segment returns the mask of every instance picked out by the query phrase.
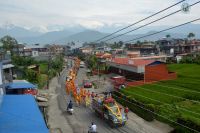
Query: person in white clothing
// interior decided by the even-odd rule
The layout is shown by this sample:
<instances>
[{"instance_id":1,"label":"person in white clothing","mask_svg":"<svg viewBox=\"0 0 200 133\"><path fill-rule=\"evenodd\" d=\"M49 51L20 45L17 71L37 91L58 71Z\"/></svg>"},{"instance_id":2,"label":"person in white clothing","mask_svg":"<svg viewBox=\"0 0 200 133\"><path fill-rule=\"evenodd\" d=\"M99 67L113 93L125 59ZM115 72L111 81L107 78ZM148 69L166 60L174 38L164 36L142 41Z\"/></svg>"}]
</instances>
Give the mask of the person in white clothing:
<instances>
[{"instance_id":1,"label":"person in white clothing","mask_svg":"<svg viewBox=\"0 0 200 133\"><path fill-rule=\"evenodd\" d=\"M92 123L90 129L91 130L87 133L97 133L97 129L96 131L97 127L92 121Z\"/></svg>"}]
</instances>

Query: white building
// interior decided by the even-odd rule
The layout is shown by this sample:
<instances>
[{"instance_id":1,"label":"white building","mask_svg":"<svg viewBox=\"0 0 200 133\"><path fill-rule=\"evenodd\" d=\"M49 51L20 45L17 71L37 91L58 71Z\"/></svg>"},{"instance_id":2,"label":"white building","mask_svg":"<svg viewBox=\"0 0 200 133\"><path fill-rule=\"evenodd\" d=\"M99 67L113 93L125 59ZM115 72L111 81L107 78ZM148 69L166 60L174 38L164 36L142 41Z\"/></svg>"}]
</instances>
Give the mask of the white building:
<instances>
[{"instance_id":1,"label":"white building","mask_svg":"<svg viewBox=\"0 0 200 133\"><path fill-rule=\"evenodd\" d=\"M32 52L32 57L35 57L39 56L39 51L35 50L33 51Z\"/></svg>"}]
</instances>

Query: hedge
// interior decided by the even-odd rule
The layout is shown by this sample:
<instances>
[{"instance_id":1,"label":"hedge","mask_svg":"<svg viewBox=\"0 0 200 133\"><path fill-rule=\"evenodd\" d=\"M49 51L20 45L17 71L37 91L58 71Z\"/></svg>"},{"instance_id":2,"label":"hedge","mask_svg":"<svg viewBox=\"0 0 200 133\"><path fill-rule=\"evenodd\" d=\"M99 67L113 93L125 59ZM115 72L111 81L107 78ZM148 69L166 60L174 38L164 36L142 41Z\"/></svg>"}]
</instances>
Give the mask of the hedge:
<instances>
[{"instance_id":1,"label":"hedge","mask_svg":"<svg viewBox=\"0 0 200 133\"><path fill-rule=\"evenodd\" d=\"M129 109L142 118L147 121L154 121L152 120L156 119L165 123L167 123L174 127L176 129L171 132L172 133L194 133L194 132L184 127L180 126L176 124L176 125L170 121L163 118L154 114L139 107L140 106L147 109L153 111L151 112L155 112L156 108L150 104L151 105L145 105L141 103L140 103L134 99L131 98L119 92L115 91L112 94L113 98L115 98L117 102L118 102L124 106L127 106ZM195 131L200 131L200 125L197 124L193 122L192 121L185 118L177 118L176 122L191 128L192 129L197 130ZM135 104L137 105L134 105Z\"/></svg>"},{"instance_id":2,"label":"hedge","mask_svg":"<svg viewBox=\"0 0 200 133\"><path fill-rule=\"evenodd\" d=\"M115 98L117 102L118 102L124 106L126 106L132 111L136 114L141 117L147 121L153 121L155 117L154 114L139 107L140 106L144 108L146 108L148 107L146 107L142 104L133 99L130 98L120 93L115 91L112 96L114 97L112 98ZM149 110L151 110L153 113L153 110L148 108ZM119 98L120 97L122 98ZM132 104L133 103L135 104Z\"/></svg>"}]
</instances>

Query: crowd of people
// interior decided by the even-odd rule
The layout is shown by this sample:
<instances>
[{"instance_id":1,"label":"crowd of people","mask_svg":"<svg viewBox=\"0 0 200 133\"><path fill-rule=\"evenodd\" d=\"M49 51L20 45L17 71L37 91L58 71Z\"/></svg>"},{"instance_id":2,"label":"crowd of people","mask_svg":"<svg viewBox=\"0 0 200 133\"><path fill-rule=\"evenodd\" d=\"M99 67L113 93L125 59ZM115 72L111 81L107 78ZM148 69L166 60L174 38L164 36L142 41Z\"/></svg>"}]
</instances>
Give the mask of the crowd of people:
<instances>
[{"instance_id":1,"label":"crowd of people","mask_svg":"<svg viewBox=\"0 0 200 133\"><path fill-rule=\"evenodd\" d=\"M93 98L98 98L98 103L101 104L102 104L103 101L106 102L107 100L111 100L112 98L112 97L111 93L105 93L104 96L105 96L103 100L100 98L98 94L95 94L95 92L90 92L90 91L83 88L84 87L79 88L78 85L76 85L75 81L78 69L79 69L80 64L80 60L77 58L75 58L74 61L74 65L71 70L70 70L68 75L69 75L67 79L66 80L66 90L67 94L72 96L73 97L76 104L79 105L84 104L86 107L90 105ZM125 109L124 107L124 112L127 118L128 118L128 107L126 107ZM73 105L71 99L70 102L68 104L67 108L72 108ZM93 123L91 127L94 127L93 131L94 130L96 130L94 125ZM111 101L107 101L109 102Z\"/></svg>"}]
</instances>

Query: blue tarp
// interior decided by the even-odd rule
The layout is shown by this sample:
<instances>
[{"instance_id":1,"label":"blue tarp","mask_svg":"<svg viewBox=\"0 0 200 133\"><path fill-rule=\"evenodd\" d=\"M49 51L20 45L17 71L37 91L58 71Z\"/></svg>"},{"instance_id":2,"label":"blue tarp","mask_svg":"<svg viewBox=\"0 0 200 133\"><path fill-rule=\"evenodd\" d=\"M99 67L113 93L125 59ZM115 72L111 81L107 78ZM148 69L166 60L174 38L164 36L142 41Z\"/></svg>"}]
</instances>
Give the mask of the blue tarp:
<instances>
[{"instance_id":1,"label":"blue tarp","mask_svg":"<svg viewBox=\"0 0 200 133\"><path fill-rule=\"evenodd\" d=\"M159 61L155 61L151 63L146 66L152 66L162 64L166 64L163 62Z\"/></svg>"},{"instance_id":2,"label":"blue tarp","mask_svg":"<svg viewBox=\"0 0 200 133\"><path fill-rule=\"evenodd\" d=\"M35 100L33 96L29 95L4 95L2 100L2 104L0 106L0 133L47 133L49 132L42 115Z\"/></svg>"},{"instance_id":3,"label":"blue tarp","mask_svg":"<svg viewBox=\"0 0 200 133\"><path fill-rule=\"evenodd\" d=\"M37 87L37 86L31 83L27 82L19 81L21 82L17 82L9 83L5 85L6 89L29 89L27 88L36 89Z\"/></svg>"}]
</instances>

